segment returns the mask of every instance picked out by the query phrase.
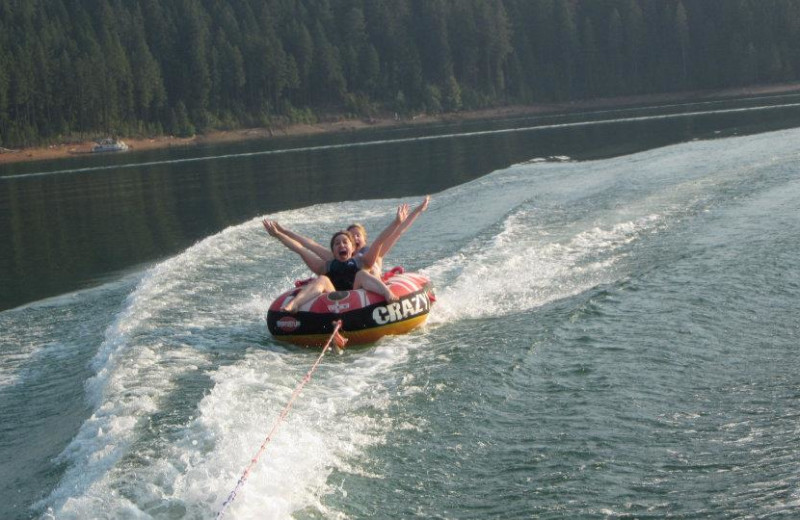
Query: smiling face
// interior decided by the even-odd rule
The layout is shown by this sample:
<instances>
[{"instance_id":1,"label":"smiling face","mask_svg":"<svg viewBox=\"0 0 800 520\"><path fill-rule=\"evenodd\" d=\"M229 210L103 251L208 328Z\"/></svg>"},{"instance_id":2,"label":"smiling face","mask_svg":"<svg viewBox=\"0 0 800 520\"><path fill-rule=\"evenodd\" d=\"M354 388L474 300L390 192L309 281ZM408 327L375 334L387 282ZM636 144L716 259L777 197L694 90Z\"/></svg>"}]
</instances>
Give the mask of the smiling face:
<instances>
[{"instance_id":1,"label":"smiling face","mask_svg":"<svg viewBox=\"0 0 800 520\"><path fill-rule=\"evenodd\" d=\"M366 246L367 240L367 236L365 228L359 224L354 224L347 228L347 231L352 235L354 243L355 249L357 251Z\"/></svg>"},{"instance_id":2,"label":"smiling face","mask_svg":"<svg viewBox=\"0 0 800 520\"><path fill-rule=\"evenodd\" d=\"M354 242L351 236L348 232L338 232L333 237L331 241L331 250L334 256L334 258L340 261L347 261L352 257L355 251L355 247Z\"/></svg>"}]
</instances>

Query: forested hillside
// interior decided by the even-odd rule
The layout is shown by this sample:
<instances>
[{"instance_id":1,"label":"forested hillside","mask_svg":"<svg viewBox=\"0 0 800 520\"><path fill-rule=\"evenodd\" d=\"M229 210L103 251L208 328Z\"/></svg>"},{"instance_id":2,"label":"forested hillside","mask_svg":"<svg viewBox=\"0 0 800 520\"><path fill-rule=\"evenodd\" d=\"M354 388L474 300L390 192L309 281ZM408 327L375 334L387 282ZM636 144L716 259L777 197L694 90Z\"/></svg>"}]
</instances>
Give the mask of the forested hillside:
<instances>
[{"instance_id":1,"label":"forested hillside","mask_svg":"<svg viewBox=\"0 0 800 520\"><path fill-rule=\"evenodd\" d=\"M364 117L384 111L401 113L451 111L515 103L524 104L622 95L715 88L795 80L800 74L800 0L0 0L0 146L30 145L74 136L188 134L213 128L267 126L276 120L310 120L332 112Z\"/></svg>"}]
</instances>

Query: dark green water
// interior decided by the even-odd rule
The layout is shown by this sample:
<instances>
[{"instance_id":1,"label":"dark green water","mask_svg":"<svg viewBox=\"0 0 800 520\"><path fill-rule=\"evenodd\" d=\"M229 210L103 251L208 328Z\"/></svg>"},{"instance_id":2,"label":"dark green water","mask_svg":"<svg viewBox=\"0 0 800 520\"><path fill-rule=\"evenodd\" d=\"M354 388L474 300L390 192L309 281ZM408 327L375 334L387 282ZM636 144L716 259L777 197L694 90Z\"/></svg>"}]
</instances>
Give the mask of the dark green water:
<instances>
[{"instance_id":1,"label":"dark green water","mask_svg":"<svg viewBox=\"0 0 800 520\"><path fill-rule=\"evenodd\" d=\"M269 152L269 142L141 157L133 154L51 166L96 169L56 173L30 170L0 179L10 248L3 248L3 288L16 286L8 302L56 296L0 311L0 519L213 519L318 354L278 343L269 336L263 317L271 300L308 272L293 254L268 237L258 219L267 212L294 229L322 240L334 229L358 220L372 232L387 225L398 203L432 191L432 204L386 260L431 277L438 293L427 326L412 333L325 357L226 514L225 519L418 518L422 519L793 518L800 516L800 364L797 352L800 329L800 186L798 108L760 103L692 106L694 115L679 115L678 108L441 127L424 136L403 131L280 142L295 151ZM583 159L557 162L531 161L550 154Z\"/></svg>"},{"instance_id":2,"label":"dark green water","mask_svg":"<svg viewBox=\"0 0 800 520\"><path fill-rule=\"evenodd\" d=\"M303 138L289 138L229 145L77 158L53 162L12 164L0 167L0 236L7 238L0 254L0 310L100 283L127 269L174 254L202 238L255 216L326 202L412 196L437 192L518 162L550 156L568 156L575 159L608 157L687 140L763 131L800 125L800 96L776 96L735 101L697 103L541 117L523 117L486 122L467 122Z\"/></svg>"}]
</instances>

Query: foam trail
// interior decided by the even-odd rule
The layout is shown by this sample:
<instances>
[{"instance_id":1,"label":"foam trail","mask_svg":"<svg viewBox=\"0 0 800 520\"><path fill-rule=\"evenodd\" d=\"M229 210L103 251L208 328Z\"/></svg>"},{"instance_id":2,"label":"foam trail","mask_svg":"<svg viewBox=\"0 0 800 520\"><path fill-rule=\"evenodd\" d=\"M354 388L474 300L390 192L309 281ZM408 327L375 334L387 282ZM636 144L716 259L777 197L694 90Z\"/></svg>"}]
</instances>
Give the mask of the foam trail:
<instances>
[{"instance_id":1,"label":"foam trail","mask_svg":"<svg viewBox=\"0 0 800 520\"><path fill-rule=\"evenodd\" d=\"M148 421L161 409L165 398L178 389L176 381L190 377L192 373L209 364L213 338L202 332L219 324L223 319L232 330L243 318L235 314L234 307L225 309L225 298L215 298L216 287L205 266L225 261L242 265L248 261L237 253L237 245L243 230L234 228L197 245L186 253L165 262L150 270L127 300L125 307L105 333L105 338L92 362L96 374L86 383L87 397L96 409L58 460L69 465L59 486L38 507L47 506L59 516L89 517L98 500L111 505L116 501L112 483L115 478L114 470L147 428ZM220 240L222 236L233 240Z\"/></svg>"},{"instance_id":2,"label":"foam trail","mask_svg":"<svg viewBox=\"0 0 800 520\"><path fill-rule=\"evenodd\" d=\"M367 410L384 408L389 402L380 382L381 374L402 359L402 353L384 351L383 355L365 356L349 365L332 367L329 362L307 388L286 422L274 438L244 487L227 511L231 517L285 518L300 509L312 507L329 514L320 501L321 497L337 491L327 482L333 468L346 471L349 467L348 460L359 456L368 448L383 443L390 424ZM208 450L187 450L188 445L177 448L187 466L175 484L175 499L187 504L201 504L217 508L235 483L290 394L302 371L286 365L285 355L254 353L240 365L229 367L215 375L215 388L199 405L199 417L189 426L187 439L193 446L204 445ZM274 376L265 381L263 374L266 370L269 374L286 373L284 377ZM214 496L213 503L203 504L204 497ZM242 401L240 395L251 396L247 401ZM206 441L211 438L216 440L212 445Z\"/></svg>"},{"instance_id":3,"label":"foam trail","mask_svg":"<svg viewBox=\"0 0 800 520\"><path fill-rule=\"evenodd\" d=\"M59 518L89 518L106 509L135 517L168 514L211 518L260 442L268 425L285 404L285 400L308 369L305 356L288 355L281 347L252 347L265 337L263 314L271 294L278 294L293 279L282 272L292 254L266 238L258 218L204 240L180 255L150 269L127 300L125 306L108 329L92 363L95 373L85 386L95 410L57 460L68 466L60 484L35 507ZM319 497L331 491L324 484L333 467L346 471L349 459L382 440L389 426L371 413L388 405L385 395L386 374L407 355L403 341L388 349L365 355L314 379L319 386L307 389L292 413L292 423L282 428L270 449L271 458L254 472L242 497L232 506L237 515L280 518L305 507L322 508ZM283 222L318 226L337 210L337 204L281 214ZM360 217L386 219L391 217L393 204L353 203ZM188 396L196 387L197 401ZM296 265L296 275L305 270Z\"/></svg>"},{"instance_id":4,"label":"foam trail","mask_svg":"<svg viewBox=\"0 0 800 520\"><path fill-rule=\"evenodd\" d=\"M641 235L657 230L662 224L663 218L655 214L605 227L596 227L561 240L531 229L530 214L522 210L506 219L503 231L491 239L487 248L485 240L481 239L469 245L459 256L459 262L449 258L425 271L435 278L448 278L448 271L454 278L437 296L437 308L431 319L431 323L495 316L526 311L553 301L580 293L592 287L613 281L617 275L612 267L626 255L626 248Z\"/></svg>"}]
</instances>

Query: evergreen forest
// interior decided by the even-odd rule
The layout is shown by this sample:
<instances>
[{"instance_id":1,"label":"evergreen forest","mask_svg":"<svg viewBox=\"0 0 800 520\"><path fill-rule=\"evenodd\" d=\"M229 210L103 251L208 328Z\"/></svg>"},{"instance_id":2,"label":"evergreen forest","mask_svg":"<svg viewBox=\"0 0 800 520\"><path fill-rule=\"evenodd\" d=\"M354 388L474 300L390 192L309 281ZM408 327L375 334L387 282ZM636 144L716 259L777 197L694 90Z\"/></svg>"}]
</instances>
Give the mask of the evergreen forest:
<instances>
[{"instance_id":1,"label":"evergreen forest","mask_svg":"<svg viewBox=\"0 0 800 520\"><path fill-rule=\"evenodd\" d=\"M269 126L281 122L309 122L330 116L367 117L388 113L404 115L456 111L505 105L568 101L602 97L724 88L798 80L800 73L800 0L0 0L0 147L27 146L73 138L106 135L189 135L210 130Z\"/></svg>"}]
</instances>

